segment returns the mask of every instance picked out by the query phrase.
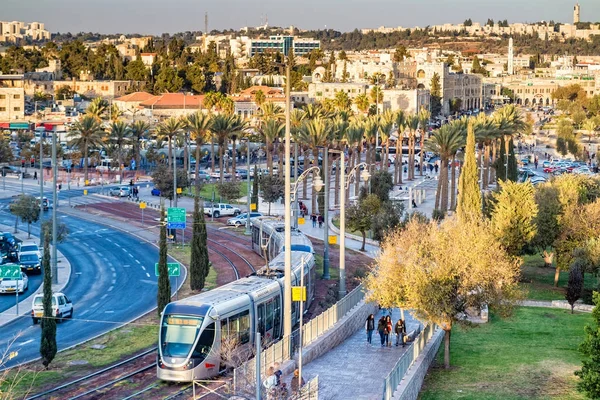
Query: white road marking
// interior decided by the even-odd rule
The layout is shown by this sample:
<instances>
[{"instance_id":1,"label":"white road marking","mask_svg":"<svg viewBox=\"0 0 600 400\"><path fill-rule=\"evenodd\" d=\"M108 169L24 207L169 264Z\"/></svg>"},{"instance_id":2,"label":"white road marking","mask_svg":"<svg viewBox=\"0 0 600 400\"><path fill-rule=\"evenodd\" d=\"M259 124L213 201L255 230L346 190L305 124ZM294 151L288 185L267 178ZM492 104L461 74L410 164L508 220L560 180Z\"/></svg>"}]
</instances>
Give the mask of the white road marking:
<instances>
[{"instance_id":1,"label":"white road marking","mask_svg":"<svg viewBox=\"0 0 600 400\"><path fill-rule=\"evenodd\" d=\"M106 241L107 241L111 243L113 243L113 241L112 240L107 238Z\"/></svg>"},{"instance_id":2,"label":"white road marking","mask_svg":"<svg viewBox=\"0 0 600 400\"><path fill-rule=\"evenodd\" d=\"M112 287L111 285L108 290L110 292L114 289L113 285Z\"/></svg>"},{"instance_id":3,"label":"white road marking","mask_svg":"<svg viewBox=\"0 0 600 400\"><path fill-rule=\"evenodd\" d=\"M106 257L102 257L104 261L108 262L108 258Z\"/></svg>"},{"instance_id":4,"label":"white road marking","mask_svg":"<svg viewBox=\"0 0 600 400\"><path fill-rule=\"evenodd\" d=\"M95 252L96 251L97 251L95 248L90 246L90 249Z\"/></svg>"},{"instance_id":5,"label":"white road marking","mask_svg":"<svg viewBox=\"0 0 600 400\"><path fill-rule=\"evenodd\" d=\"M122 248L122 246L116 243L114 245L120 248Z\"/></svg>"},{"instance_id":6,"label":"white road marking","mask_svg":"<svg viewBox=\"0 0 600 400\"><path fill-rule=\"evenodd\" d=\"M145 271L146 271L146 268L143 266L140 267Z\"/></svg>"},{"instance_id":7,"label":"white road marking","mask_svg":"<svg viewBox=\"0 0 600 400\"><path fill-rule=\"evenodd\" d=\"M146 273L147 277L150 277L150 274L148 273Z\"/></svg>"},{"instance_id":8,"label":"white road marking","mask_svg":"<svg viewBox=\"0 0 600 400\"><path fill-rule=\"evenodd\" d=\"M140 261L136 259L136 261L135 259L136 263L141 264L141 262Z\"/></svg>"},{"instance_id":9,"label":"white road marking","mask_svg":"<svg viewBox=\"0 0 600 400\"><path fill-rule=\"evenodd\" d=\"M91 307L92 309L97 307L99 303L100 302L98 302L94 303Z\"/></svg>"},{"instance_id":10,"label":"white road marking","mask_svg":"<svg viewBox=\"0 0 600 400\"><path fill-rule=\"evenodd\" d=\"M127 254L132 258L134 258L134 256L130 253Z\"/></svg>"},{"instance_id":11,"label":"white road marking","mask_svg":"<svg viewBox=\"0 0 600 400\"><path fill-rule=\"evenodd\" d=\"M127 264L122 266L124 268L131 268L131 265Z\"/></svg>"},{"instance_id":12,"label":"white road marking","mask_svg":"<svg viewBox=\"0 0 600 400\"><path fill-rule=\"evenodd\" d=\"M79 275L83 274L81 273L83 272L77 272L74 274Z\"/></svg>"},{"instance_id":13,"label":"white road marking","mask_svg":"<svg viewBox=\"0 0 600 400\"><path fill-rule=\"evenodd\" d=\"M111 282L112 286L113 285L117 282L116 281L114 278Z\"/></svg>"},{"instance_id":14,"label":"white road marking","mask_svg":"<svg viewBox=\"0 0 600 400\"><path fill-rule=\"evenodd\" d=\"M80 316L82 316L88 313L89 310L84 310L84 311L79 313Z\"/></svg>"},{"instance_id":15,"label":"white road marking","mask_svg":"<svg viewBox=\"0 0 600 400\"><path fill-rule=\"evenodd\" d=\"M17 346L23 346L34 341L35 340L31 339L24 342L18 343L17 342Z\"/></svg>"},{"instance_id":16,"label":"white road marking","mask_svg":"<svg viewBox=\"0 0 600 400\"><path fill-rule=\"evenodd\" d=\"M115 268L113 267L111 267L111 271L114 272L115 272Z\"/></svg>"},{"instance_id":17,"label":"white road marking","mask_svg":"<svg viewBox=\"0 0 600 400\"><path fill-rule=\"evenodd\" d=\"M105 313L114 313L114 311L105 311Z\"/></svg>"},{"instance_id":18,"label":"white road marking","mask_svg":"<svg viewBox=\"0 0 600 400\"><path fill-rule=\"evenodd\" d=\"M107 294L104 294L101 298L101 299L105 299L107 296Z\"/></svg>"},{"instance_id":19,"label":"white road marking","mask_svg":"<svg viewBox=\"0 0 600 400\"><path fill-rule=\"evenodd\" d=\"M112 274L113 278L116 278L116 272L113 272Z\"/></svg>"}]
</instances>

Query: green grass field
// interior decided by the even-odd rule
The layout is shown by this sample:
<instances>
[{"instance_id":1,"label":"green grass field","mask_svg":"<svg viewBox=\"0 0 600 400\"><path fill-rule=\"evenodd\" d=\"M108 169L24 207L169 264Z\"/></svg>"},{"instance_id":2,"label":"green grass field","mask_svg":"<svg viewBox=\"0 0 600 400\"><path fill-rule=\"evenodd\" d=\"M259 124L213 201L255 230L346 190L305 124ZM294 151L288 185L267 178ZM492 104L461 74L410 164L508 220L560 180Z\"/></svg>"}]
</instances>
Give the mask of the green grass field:
<instances>
[{"instance_id":1,"label":"green grass field","mask_svg":"<svg viewBox=\"0 0 600 400\"><path fill-rule=\"evenodd\" d=\"M534 255L524 255L523 260L521 286L528 290L527 298L531 300L565 300L565 292L568 280L568 271L561 271L559 279L558 287L554 287L554 282L555 268L544 268L544 262L542 257L538 254ZM585 274L584 288L588 291L596 287L596 278L589 274ZM584 300L589 300L588 298L584 295Z\"/></svg>"},{"instance_id":2,"label":"green grass field","mask_svg":"<svg viewBox=\"0 0 600 400\"><path fill-rule=\"evenodd\" d=\"M213 190L214 194L215 201L219 202L220 198L217 190L216 183L208 183L201 186L200 196L207 201L212 201L213 197ZM242 181L244 182L240 182L240 197L245 197L248 192L247 181ZM195 187L191 187L184 189L183 193L184 195L195 196ZM225 202L225 200L222 201Z\"/></svg>"},{"instance_id":3,"label":"green grass field","mask_svg":"<svg viewBox=\"0 0 600 400\"><path fill-rule=\"evenodd\" d=\"M572 374L581 366L581 357L577 347L583 339L585 324L592 322L590 314L572 314L565 310L520 307L510 319L502 320L492 315L490 323L472 328L457 327L452 331L451 346L451 369L447 370L443 369L443 344L440 348L436 366L430 369L419 397L420 400L543 400L584 400L584 396L576 391L576 377Z\"/></svg>"}]
</instances>

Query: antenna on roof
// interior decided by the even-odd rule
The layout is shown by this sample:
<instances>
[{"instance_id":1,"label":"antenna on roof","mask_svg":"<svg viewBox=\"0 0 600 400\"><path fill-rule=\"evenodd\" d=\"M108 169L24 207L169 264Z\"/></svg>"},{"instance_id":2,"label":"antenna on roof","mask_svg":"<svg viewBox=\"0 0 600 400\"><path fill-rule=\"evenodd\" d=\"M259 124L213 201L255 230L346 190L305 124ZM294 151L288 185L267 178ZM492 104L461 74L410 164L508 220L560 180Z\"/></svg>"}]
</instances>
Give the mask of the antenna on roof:
<instances>
[{"instance_id":1,"label":"antenna on roof","mask_svg":"<svg viewBox=\"0 0 600 400\"><path fill-rule=\"evenodd\" d=\"M207 35L208 35L208 14L209 13L205 12L205 16L204 20L205 24L204 29L204 34Z\"/></svg>"}]
</instances>

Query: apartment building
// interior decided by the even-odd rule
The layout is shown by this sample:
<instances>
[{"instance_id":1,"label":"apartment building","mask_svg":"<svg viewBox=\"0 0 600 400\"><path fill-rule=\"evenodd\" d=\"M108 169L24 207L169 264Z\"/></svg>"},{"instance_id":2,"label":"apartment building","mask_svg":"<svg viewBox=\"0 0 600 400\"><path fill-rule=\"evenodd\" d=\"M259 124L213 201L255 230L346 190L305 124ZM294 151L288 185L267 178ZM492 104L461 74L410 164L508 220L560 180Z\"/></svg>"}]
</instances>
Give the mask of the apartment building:
<instances>
[{"instance_id":1,"label":"apartment building","mask_svg":"<svg viewBox=\"0 0 600 400\"><path fill-rule=\"evenodd\" d=\"M43 23L36 22L28 23L17 21L0 21L0 42L16 42L22 39L27 39L37 41L49 40L51 37L50 31L46 30Z\"/></svg>"},{"instance_id":2,"label":"apartment building","mask_svg":"<svg viewBox=\"0 0 600 400\"><path fill-rule=\"evenodd\" d=\"M22 120L24 119L25 101L25 94L23 88L15 87L0 87L0 121L7 121Z\"/></svg>"}]
</instances>

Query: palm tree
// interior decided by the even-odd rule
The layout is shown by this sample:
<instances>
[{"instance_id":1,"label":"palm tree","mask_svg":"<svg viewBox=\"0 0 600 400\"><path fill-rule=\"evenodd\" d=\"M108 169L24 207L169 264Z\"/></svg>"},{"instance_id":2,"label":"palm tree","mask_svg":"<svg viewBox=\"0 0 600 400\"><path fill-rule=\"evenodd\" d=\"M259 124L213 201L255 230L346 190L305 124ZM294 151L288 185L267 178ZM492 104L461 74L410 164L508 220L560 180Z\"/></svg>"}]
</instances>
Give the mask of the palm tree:
<instances>
[{"instance_id":1,"label":"palm tree","mask_svg":"<svg viewBox=\"0 0 600 400\"><path fill-rule=\"evenodd\" d=\"M270 101L266 101L262 106L261 111L261 119L264 120L273 119L282 120L285 118L284 111L282 107Z\"/></svg>"},{"instance_id":2,"label":"palm tree","mask_svg":"<svg viewBox=\"0 0 600 400\"><path fill-rule=\"evenodd\" d=\"M509 104L504 106L495 112L493 117L498 129L498 135L504 136L506 154L508 155L510 139L515 137L527 131L528 127L519 109L513 104Z\"/></svg>"},{"instance_id":3,"label":"palm tree","mask_svg":"<svg viewBox=\"0 0 600 400\"><path fill-rule=\"evenodd\" d=\"M588 143L590 143L592 137L595 133L598 125L596 120L594 118L590 118L585 121L582 126L582 129L587 132L588 136Z\"/></svg>"},{"instance_id":4,"label":"palm tree","mask_svg":"<svg viewBox=\"0 0 600 400\"><path fill-rule=\"evenodd\" d=\"M402 145L404 134L407 125L406 122L406 117L403 110L400 110L396 113L395 124L397 128L396 151L396 155L394 169L394 184L402 184L402 168L403 164L402 149Z\"/></svg>"},{"instance_id":5,"label":"palm tree","mask_svg":"<svg viewBox=\"0 0 600 400\"><path fill-rule=\"evenodd\" d=\"M387 110L379 117L379 127L378 125L381 146L382 150L380 170L387 171L388 162L389 158L389 141L391 134L391 132L395 122L395 114L391 110ZM385 147L385 153L383 150Z\"/></svg>"},{"instance_id":6,"label":"palm tree","mask_svg":"<svg viewBox=\"0 0 600 400\"><path fill-rule=\"evenodd\" d=\"M464 145L464 137L457 124L446 124L436 131L430 138L425 141L423 151L426 149L439 155L440 158L441 168L436 195L435 208L445 213L448 209L448 164L450 159L457 150Z\"/></svg>"},{"instance_id":7,"label":"palm tree","mask_svg":"<svg viewBox=\"0 0 600 400\"><path fill-rule=\"evenodd\" d=\"M419 164L420 176L423 176L424 152L423 148L425 137L427 130L429 119L430 121L431 113L427 109L423 108L419 111L418 117L421 129L420 140L420 149L421 147Z\"/></svg>"},{"instance_id":8,"label":"palm tree","mask_svg":"<svg viewBox=\"0 0 600 400\"><path fill-rule=\"evenodd\" d=\"M123 162L123 146L129 143L131 138L131 133L130 128L125 122L121 121L111 123L110 130L109 138L110 142L116 147L118 164L120 169Z\"/></svg>"},{"instance_id":9,"label":"palm tree","mask_svg":"<svg viewBox=\"0 0 600 400\"><path fill-rule=\"evenodd\" d=\"M74 124L73 129L68 134L70 146L76 147L81 151L84 161L84 178L86 182L88 179L88 153L90 148L102 146L105 133L98 119L91 115L86 115Z\"/></svg>"},{"instance_id":10,"label":"palm tree","mask_svg":"<svg viewBox=\"0 0 600 400\"><path fill-rule=\"evenodd\" d=\"M367 113L370 105L370 103L369 99L367 95L363 93L357 95L354 100L354 103L359 111L363 113Z\"/></svg>"},{"instance_id":11,"label":"palm tree","mask_svg":"<svg viewBox=\"0 0 600 400\"><path fill-rule=\"evenodd\" d=\"M100 97L96 97L89 105L86 110L86 114L94 117L99 120L103 117L105 113L108 109L109 105L108 101L105 100Z\"/></svg>"},{"instance_id":12,"label":"palm tree","mask_svg":"<svg viewBox=\"0 0 600 400\"><path fill-rule=\"evenodd\" d=\"M247 124L240 116L236 115L232 115L231 122L232 120L231 129L229 133L229 137L232 142L232 181L235 182L236 180L236 173L237 151L237 140L243 136L247 127ZM247 174L251 173L248 169Z\"/></svg>"},{"instance_id":13,"label":"palm tree","mask_svg":"<svg viewBox=\"0 0 600 400\"><path fill-rule=\"evenodd\" d=\"M191 114L187 117L187 127L190 131L192 138L196 142L195 159L196 160L195 167L196 193L198 197L200 188L199 185L200 181L198 177L199 175L199 170L201 146L206 143L210 134L211 118L208 114L198 111L198 112Z\"/></svg>"},{"instance_id":14,"label":"palm tree","mask_svg":"<svg viewBox=\"0 0 600 400\"><path fill-rule=\"evenodd\" d=\"M353 169L360 161L360 156L364 131L364 125L360 122L352 122L346 131L346 141L348 145L349 159L349 170ZM355 189L355 196L358 196L360 185L359 187L360 181L357 174L355 181L356 186ZM346 199L349 195L349 187L346 191Z\"/></svg>"},{"instance_id":15,"label":"palm tree","mask_svg":"<svg viewBox=\"0 0 600 400\"><path fill-rule=\"evenodd\" d=\"M300 140L313 150L314 163L318 166L319 148L326 145L329 139L332 129L332 124L327 120L320 118L316 118L311 120L306 120L301 127L298 135ZM316 208L316 191L312 189L312 211L315 212Z\"/></svg>"},{"instance_id":16,"label":"palm tree","mask_svg":"<svg viewBox=\"0 0 600 400\"><path fill-rule=\"evenodd\" d=\"M238 134L243 131L244 125L240 117L236 115L217 114L212 117L211 128L212 133L215 135L219 149L220 182L223 183L224 179L224 169L223 160L225 152L225 147L228 143L229 139L234 132Z\"/></svg>"},{"instance_id":17,"label":"palm tree","mask_svg":"<svg viewBox=\"0 0 600 400\"><path fill-rule=\"evenodd\" d=\"M133 122L130 127L130 132L132 143L133 148L134 158L136 162L136 168L139 168L141 155L140 154L140 148L142 139L144 139L150 129L150 125L142 120L138 120Z\"/></svg>"},{"instance_id":18,"label":"palm tree","mask_svg":"<svg viewBox=\"0 0 600 400\"><path fill-rule=\"evenodd\" d=\"M414 172L415 150L416 132L419 126L420 121L418 116L413 114L406 117L406 125L409 130L408 153L409 151L408 164L408 171L407 180L414 180Z\"/></svg>"},{"instance_id":19,"label":"palm tree","mask_svg":"<svg viewBox=\"0 0 600 400\"><path fill-rule=\"evenodd\" d=\"M275 148L275 144L276 140L282 136L286 126L282 123L274 119L269 119L261 126L260 133L262 135L265 142L265 146L267 162L267 169L269 170L269 174L273 174L273 152Z\"/></svg>"},{"instance_id":20,"label":"palm tree","mask_svg":"<svg viewBox=\"0 0 600 400\"><path fill-rule=\"evenodd\" d=\"M306 119L311 120L319 118L323 118L325 114L325 110L323 108L320 104L309 104L305 106L304 110Z\"/></svg>"},{"instance_id":21,"label":"palm tree","mask_svg":"<svg viewBox=\"0 0 600 400\"><path fill-rule=\"evenodd\" d=\"M375 116L371 116L365 121L364 128L364 135L367 147L366 152L366 163L368 164L369 172L373 174L376 161L375 149L376 145L376 140L377 134L379 127L377 120Z\"/></svg>"},{"instance_id":22,"label":"palm tree","mask_svg":"<svg viewBox=\"0 0 600 400\"><path fill-rule=\"evenodd\" d=\"M157 136L159 140L168 140L168 165L171 166L172 164L172 146L174 138L178 135L181 134L185 126L184 122L180 119L173 117L171 117L159 124L157 128Z\"/></svg>"},{"instance_id":23,"label":"palm tree","mask_svg":"<svg viewBox=\"0 0 600 400\"><path fill-rule=\"evenodd\" d=\"M479 144L479 167L482 171L482 183L483 189L486 189L488 185L490 176L489 171L490 166L491 150L493 143L498 139L498 127L494 120L488 117L484 113L480 113L476 118L473 126L476 139ZM463 132L466 136L466 131L468 123L466 118L462 123Z\"/></svg>"}]
</instances>

